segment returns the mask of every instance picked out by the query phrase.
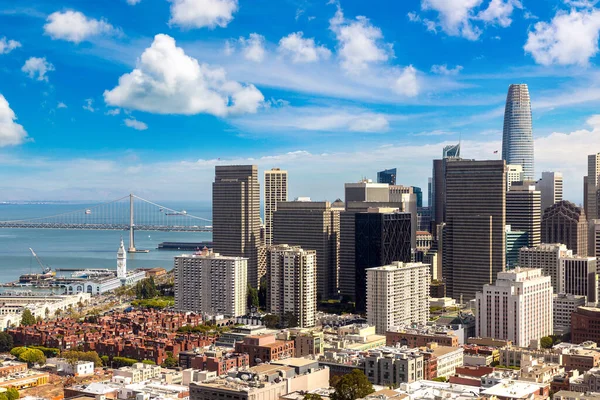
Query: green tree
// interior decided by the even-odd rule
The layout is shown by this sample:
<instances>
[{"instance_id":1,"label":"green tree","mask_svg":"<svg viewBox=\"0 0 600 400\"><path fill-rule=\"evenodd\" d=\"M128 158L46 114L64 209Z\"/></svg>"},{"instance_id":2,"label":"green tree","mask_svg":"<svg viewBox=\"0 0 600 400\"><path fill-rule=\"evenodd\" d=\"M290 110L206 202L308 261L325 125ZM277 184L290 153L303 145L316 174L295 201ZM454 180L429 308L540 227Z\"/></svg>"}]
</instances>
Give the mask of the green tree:
<instances>
[{"instance_id":1,"label":"green tree","mask_svg":"<svg viewBox=\"0 0 600 400\"><path fill-rule=\"evenodd\" d=\"M276 329L279 324L280 320L279 316L278 316L274 314L268 314L263 317L263 322L268 329Z\"/></svg>"},{"instance_id":2,"label":"green tree","mask_svg":"<svg viewBox=\"0 0 600 400\"><path fill-rule=\"evenodd\" d=\"M113 357L112 362L113 360L113 366L116 368L126 366L130 366L138 362L137 360L129 358L123 357Z\"/></svg>"},{"instance_id":3,"label":"green tree","mask_svg":"<svg viewBox=\"0 0 600 400\"><path fill-rule=\"evenodd\" d=\"M0 400L8 400L8 398L7 394L3 393L0 393Z\"/></svg>"},{"instance_id":4,"label":"green tree","mask_svg":"<svg viewBox=\"0 0 600 400\"><path fill-rule=\"evenodd\" d=\"M100 357L102 361L103 365L107 366L108 364L109 366L109 361L110 361L109 357L105 355L104 355Z\"/></svg>"},{"instance_id":5,"label":"green tree","mask_svg":"<svg viewBox=\"0 0 600 400\"><path fill-rule=\"evenodd\" d=\"M23 312L22 314L21 323L22 326L30 326L36 324L36 320L30 310L26 308Z\"/></svg>"},{"instance_id":6,"label":"green tree","mask_svg":"<svg viewBox=\"0 0 600 400\"><path fill-rule=\"evenodd\" d=\"M247 306L248 308L253 307L258 307L259 305L259 298L257 289L254 288L248 284L247 291Z\"/></svg>"},{"instance_id":7,"label":"green tree","mask_svg":"<svg viewBox=\"0 0 600 400\"><path fill-rule=\"evenodd\" d=\"M37 364L43 364L46 362L46 358L44 354L41 350L28 348L17 357L20 361L25 362L30 366Z\"/></svg>"},{"instance_id":8,"label":"green tree","mask_svg":"<svg viewBox=\"0 0 600 400\"><path fill-rule=\"evenodd\" d=\"M307 393L304 397L303 400L323 400L321 396L318 394L311 393Z\"/></svg>"},{"instance_id":9,"label":"green tree","mask_svg":"<svg viewBox=\"0 0 600 400\"><path fill-rule=\"evenodd\" d=\"M299 326L298 325L298 319L296 315L292 312L288 311L289 312L285 312L283 317L284 319L284 323L285 327L290 328Z\"/></svg>"},{"instance_id":10,"label":"green tree","mask_svg":"<svg viewBox=\"0 0 600 400\"><path fill-rule=\"evenodd\" d=\"M540 339L540 344L542 348L552 348L553 344L553 340L551 337L545 336Z\"/></svg>"},{"instance_id":11,"label":"green tree","mask_svg":"<svg viewBox=\"0 0 600 400\"><path fill-rule=\"evenodd\" d=\"M167 368L176 368L178 365L178 360L174 357L172 352L168 351L167 353L167 357L164 362L163 361L162 367Z\"/></svg>"},{"instance_id":12,"label":"green tree","mask_svg":"<svg viewBox=\"0 0 600 400\"><path fill-rule=\"evenodd\" d=\"M5 332L0 332L0 352L5 352L9 351L13 348L14 344L13 339L11 335Z\"/></svg>"},{"instance_id":13,"label":"green tree","mask_svg":"<svg viewBox=\"0 0 600 400\"><path fill-rule=\"evenodd\" d=\"M148 360L146 359L142 361L143 364L152 365L156 365L156 363L152 360Z\"/></svg>"},{"instance_id":14,"label":"green tree","mask_svg":"<svg viewBox=\"0 0 600 400\"><path fill-rule=\"evenodd\" d=\"M138 282L135 287L135 293L137 299L150 299L159 296L159 291L157 290L155 282L153 277L149 277Z\"/></svg>"},{"instance_id":15,"label":"green tree","mask_svg":"<svg viewBox=\"0 0 600 400\"><path fill-rule=\"evenodd\" d=\"M441 377L437 377L432 379L433 381L440 382L447 382L447 381L446 377L442 376Z\"/></svg>"},{"instance_id":16,"label":"green tree","mask_svg":"<svg viewBox=\"0 0 600 400\"><path fill-rule=\"evenodd\" d=\"M28 348L19 346L20 347L14 347L11 351L10 349L10 354L16 357L19 357L23 352L27 350L27 349Z\"/></svg>"},{"instance_id":17,"label":"green tree","mask_svg":"<svg viewBox=\"0 0 600 400\"><path fill-rule=\"evenodd\" d=\"M99 356L98 353L94 351L90 351L86 352L73 350L64 351L61 355L61 357L66 359L70 363L73 365L80 361L86 361L93 362L95 367L100 367L104 364L102 360Z\"/></svg>"},{"instance_id":18,"label":"green tree","mask_svg":"<svg viewBox=\"0 0 600 400\"><path fill-rule=\"evenodd\" d=\"M19 399L20 395L18 390L12 387L9 387L5 393L5 394L8 400L15 400Z\"/></svg>"},{"instance_id":19,"label":"green tree","mask_svg":"<svg viewBox=\"0 0 600 400\"><path fill-rule=\"evenodd\" d=\"M366 396L374 392L373 387L366 376L362 371L355 369L349 374L344 375L336 384L334 388L335 390L331 396L331 400L355 400Z\"/></svg>"}]
</instances>

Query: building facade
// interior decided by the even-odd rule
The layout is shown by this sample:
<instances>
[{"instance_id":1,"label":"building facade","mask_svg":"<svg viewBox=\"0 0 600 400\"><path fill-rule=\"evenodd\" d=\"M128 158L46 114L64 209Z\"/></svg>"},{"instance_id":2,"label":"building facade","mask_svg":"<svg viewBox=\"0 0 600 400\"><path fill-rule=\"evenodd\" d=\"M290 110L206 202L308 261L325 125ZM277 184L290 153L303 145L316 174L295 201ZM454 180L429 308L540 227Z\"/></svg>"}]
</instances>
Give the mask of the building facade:
<instances>
[{"instance_id":1,"label":"building facade","mask_svg":"<svg viewBox=\"0 0 600 400\"><path fill-rule=\"evenodd\" d=\"M533 247L539 245L541 241L541 193L535 189L534 185L524 185L522 186L514 186L506 193L506 224L511 226L513 230L523 231L528 233L528 247Z\"/></svg>"},{"instance_id":2,"label":"building facade","mask_svg":"<svg viewBox=\"0 0 600 400\"><path fill-rule=\"evenodd\" d=\"M582 296L586 296L588 302L597 302L597 297L598 289L596 259L592 257L568 256L559 258L559 272L558 289L557 293L562 293Z\"/></svg>"},{"instance_id":3,"label":"building facade","mask_svg":"<svg viewBox=\"0 0 600 400\"><path fill-rule=\"evenodd\" d=\"M288 172L278 168L274 168L264 172L264 213L265 235L265 243L267 246L272 244L272 223L273 213L276 211L278 203L288 201Z\"/></svg>"},{"instance_id":4,"label":"building facade","mask_svg":"<svg viewBox=\"0 0 600 400\"><path fill-rule=\"evenodd\" d=\"M563 175L559 172L554 172L544 171L540 180L536 182L536 187L541 193L541 210L542 212L549 207L563 200Z\"/></svg>"},{"instance_id":5,"label":"building facade","mask_svg":"<svg viewBox=\"0 0 600 400\"><path fill-rule=\"evenodd\" d=\"M377 183L384 184L392 185L396 185L397 170L398 169L394 168L392 169L388 169L378 172L377 173Z\"/></svg>"},{"instance_id":6,"label":"building facade","mask_svg":"<svg viewBox=\"0 0 600 400\"><path fill-rule=\"evenodd\" d=\"M517 230L512 230L511 225L506 225L506 269L512 269L519 265L518 262L520 249L528 246L529 237L528 232Z\"/></svg>"},{"instance_id":7,"label":"building facade","mask_svg":"<svg viewBox=\"0 0 600 400\"><path fill-rule=\"evenodd\" d=\"M589 341L600 343L600 308L579 306L572 314L571 321L571 342L577 344Z\"/></svg>"},{"instance_id":8,"label":"building facade","mask_svg":"<svg viewBox=\"0 0 600 400\"><path fill-rule=\"evenodd\" d=\"M558 293L559 287L559 279L560 259L563 258L572 256L573 254L572 250L568 250L565 244L548 244L544 243L532 248L521 248L519 254L519 266L526 268L538 268L542 269L543 275L550 276L552 286L554 289L555 293Z\"/></svg>"},{"instance_id":9,"label":"building facade","mask_svg":"<svg viewBox=\"0 0 600 400\"><path fill-rule=\"evenodd\" d=\"M577 308L586 304L586 296L581 296L569 294L555 294L553 298L553 304L554 308L553 321L554 334L559 335L563 335L569 333L571 330L571 324L572 314Z\"/></svg>"},{"instance_id":10,"label":"building facade","mask_svg":"<svg viewBox=\"0 0 600 400\"><path fill-rule=\"evenodd\" d=\"M545 210L542 217L541 226L542 233L541 236L542 243L563 243L578 256L587 256L587 247L588 227L586 217L583 209L568 201L564 200L553 205Z\"/></svg>"},{"instance_id":11,"label":"building facade","mask_svg":"<svg viewBox=\"0 0 600 400\"><path fill-rule=\"evenodd\" d=\"M502 158L508 164L518 164L523 166L523 180L534 180L534 145L532 127L532 119L530 95L526 84L513 84L509 86L505 108L502 147Z\"/></svg>"},{"instance_id":12,"label":"building facade","mask_svg":"<svg viewBox=\"0 0 600 400\"><path fill-rule=\"evenodd\" d=\"M507 192L510 191L513 182L518 182L523 180L523 166L519 164L514 165L510 164L508 165L507 166L507 183L506 181L507 187Z\"/></svg>"},{"instance_id":13,"label":"building facade","mask_svg":"<svg viewBox=\"0 0 600 400\"><path fill-rule=\"evenodd\" d=\"M587 193L587 205L586 214L589 219L596 219L600 218L600 204L598 200L600 189L600 153L588 155Z\"/></svg>"},{"instance_id":14,"label":"building facade","mask_svg":"<svg viewBox=\"0 0 600 400\"><path fill-rule=\"evenodd\" d=\"M589 220L588 241L588 256L592 257L596 257L600 263L600 219L595 219L593 220Z\"/></svg>"}]
</instances>

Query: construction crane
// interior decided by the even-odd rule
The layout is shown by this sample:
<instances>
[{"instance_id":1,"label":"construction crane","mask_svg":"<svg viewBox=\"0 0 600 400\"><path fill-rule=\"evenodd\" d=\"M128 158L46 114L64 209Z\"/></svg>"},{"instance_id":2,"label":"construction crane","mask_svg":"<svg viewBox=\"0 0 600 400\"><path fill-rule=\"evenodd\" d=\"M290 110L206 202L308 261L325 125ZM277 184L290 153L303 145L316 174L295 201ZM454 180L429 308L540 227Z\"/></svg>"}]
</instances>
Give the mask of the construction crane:
<instances>
[{"instance_id":1,"label":"construction crane","mask_svg":"<svg viewBox=\"0 0 600 400\"><path fill-rule=\"evenodd\" d=\"M47 266L45 266L32 248L29 248L33 256L36 260L40 266L44 274L47 274L51 272L51 267Z\"/></svg>"}]
</instances>

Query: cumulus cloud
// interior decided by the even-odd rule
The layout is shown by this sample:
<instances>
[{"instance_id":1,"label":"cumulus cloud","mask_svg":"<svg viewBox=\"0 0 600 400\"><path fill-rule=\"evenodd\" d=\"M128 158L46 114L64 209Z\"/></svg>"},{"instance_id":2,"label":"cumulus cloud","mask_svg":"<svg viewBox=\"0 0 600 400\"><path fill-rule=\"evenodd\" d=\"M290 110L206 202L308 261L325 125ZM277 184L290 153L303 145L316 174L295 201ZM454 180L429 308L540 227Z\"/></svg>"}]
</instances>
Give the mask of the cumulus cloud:
<instances>
[{"instance_id":1,"label":"cumulus cloud","mask_svg":"<svg viewBox=\"0 0 600 400\"><path fill-rule=\"evenodd\" d=\"M47 17L47 22L44 26L45 34L49 35L52 39L58 39L78 43L86 40L93 36L118 33L120 31L103 19L99 20L86 17L83 13L76 11L66 11L64 12L54 12Z\"/></svg>"},{"instance_id":2,"label":"cumulus cloud","mask_svg":"<svg viewBox=\"0 0 600 400\"><path fill-rule=\"evenodd\" d=\"M25 63L21 69L24 73L25 71L31 79L36 79L39 81L48 81L47 73L55 70L54 65L47 61L45 57L41 58L35 57L30 57Z\"/></svg>"},{"instance_id":3,"label":"cumulus cloud","mask_svg":"<svg viewBox=\"0 0 600 400\"><path fill-rule=\"evenodd\" d=\"M305 63L314 62L323 59L328 59L331 55L331 51L324 46L321 45L317 46L313 38L303 38L303 32L296 32L282 38L279 42L279 46L278 50L284 55L291 58L294 63Z\"/></svg>"},{"instance_id":4,"label":"cumulus cloud","mask_svg":"<svg viewBox=\"0 0 600 400\"><path fill-rule=\"evenodd\" d=\"M225 71L221 68L213 68L185 54L184 50L176 46L175 40L168 35L158 34L151 46L145 50L137 62L136 68L130 73L122 75L117 86L104 92L105 103L111 106L162 114L181 114L190 115L204 113L222 117L238 113L254 113L264 104L264 95L252 84L245 85L234 81L227 80Z\"/></svg>"},{"instance_id":5,"label":"cumulus cloud","mask_svg":"<svg viewBox=\"0 0 600 400\"><path fill-rule=\"evenodd\" d=\"M524 48L525 52L530 54L538 64L547 65L557 64L562 65L587 65L590 58L596 55L598 51L598 43L600 27L600 11L595 9L591 10L579 10L573 9L569 12L559 10L550 22L537 22L528 34L528 38Z\"/></svg>"},{"instance_id":6,"label":"cumulus cloud","mask_svg":"<svg viewBox=\"0 0 600 400\"><path fill-rule=\"evenodd\" d=\"M22 144L28 139L28 135L22 125L16 123L17 118L14 112L10 107L8 102L2 94L0 94L0 147L11 146Z\"/></svg>"},{"instance_id":7,"label":"cumulus cloud","mask_svg":"<svg viewBox=\"0 0 600 400\"><path fill-rule=\"evenodd\" d=\"M59 102L57 105L57 107L58 109L67 108L67 105L63 102Z\"/></svg>"},{"instance_id":8,"label":"cumulus cloud","mask_svg":"<svg viewBox=\"0 0 600 400\"><path fill-rule=\"evenodd\" d=\"M437 12L439 16L439 24L442 30L447 34L451 36L461 36L469 40L477 40L481 34L481 29L473 25L471 21L474 9L480 5L483 0L456 0L452 1L444 0L422 0L421 5L422 10L432 10Z\"/></svg>"},{"instance_id":9,"label":"cumulus cloud","mask_svg":"<svg viewBox=\"0 0 600 400\"><path fill-rule=\"evenodd\" d=\"M458 75L463 69L464 68L460 65L456 65L455 68L448 68L447 64L442 64L444 65L433 65L431 68L431 72L436 74L449 76Z\"/></svg>"},{"instance_id":10,"label":"cumulus cloud","mask_svg":"<svg viewBox=\"0 0 600 400\"><path fill-rule=\"evenodd\" d=\"M206 27L211 28L220 27L225 28L233 19L233 15L238 9L238 0L169 0L171 3L171 17L169 23L184 28L201 28Z\"/></svg>"},{"instance_id":11,"label":"cumulus cloud","mask_svg":"<svg viewBox=\"0 0 600 400\"><path fill-rule=\"evenodd\" d=\"M21 43L17 41L13 40L7 40L6 36L2 38L0 38L0 55L3 54L7 54L11 52L13 50L19 47L21 47Z\"/></svg>"},{"instance_id":12,"label":"cumulus cloud","mask_svg":"<svg viewBox=\"0 0 600 400\"><path fill-rule=\"evenodd\" d=\"M109 110L105 113L106 115L115 116L120 114L121 110L118 108L114 108L116 109L111 109Z\"/></svg>"},{"instance_id":13,"label":"cumulus cloud","mask_svg":"<svg viewBox=\"0 0 600 400\"><path fill-rule=\"evenodd\" d=\"M255 33L251 33L248 38L240 37L239 42L245 59L255 62L262 62L265 57L265 39L262 35Z\"/></svg>"},{"instance_id":14,"label":"cumulus cloud","mask_svg":"<svg viewBox=\"0 0 600 400\"><path fill-rule=\"evenodd\" d=\"M84 104L82 107L83 109L91 112L95 112L96 110L93 106L93 99L89 98L84 100Z\"/></svg>"},{"instance_id":15,"label":"cumulus cloud","mask_svg":"<svg viewBox=\"0 0 600 400\"><path fill-rule=\"evenodd\" d=\"M417 70L411 65L406 67L401 71L400 76L396 80L395 84L395 88L396 92L409 97L413 97L418 95L420 89L418 80L417 75Z\"/></svg>"},{"instance_id":16,"label":"cumulus cloud","mask_svg":"<svg viewBox=\"0 0 600 400\"><path fill-rule=\"evenodd\" d=\"M343 68L349 72L356 73L367 68L369 64L384 62L388 60L393 55L392 44L382 43L383 37L382 31L377 27L371 24L367 17L359 16L354 20L349 20L345 19L341 8L339 6L334 16L330 21L330 30L335 33L338 42L337 51Z\"/></svg>"},{"instance_id":17,"label":"cumulus cloud","mask_svg":"<svg viewBox=\"0 0 600 400\"><path fill-rule=\"evenodd\" d=\"M124 120L125 125L136 130L142 130L140 131L146 130L148 129L148 125L143 122L139 121L134 118L128 118Z\"/></svg>"},{"instance_id":18,"label":"cumulus cloud","mask_svg":"<svg viewBox=\"0 0 600 400\"><path fill-rule=\"evenodd\" d=\"M511 17L515 8L521 9L524 7L519 0L492 0L486 9L480 12L477 16L477 18L488 23L496 24L502 27L507 27L511 25L512 21Z\"/></svg>"}]
</instances>

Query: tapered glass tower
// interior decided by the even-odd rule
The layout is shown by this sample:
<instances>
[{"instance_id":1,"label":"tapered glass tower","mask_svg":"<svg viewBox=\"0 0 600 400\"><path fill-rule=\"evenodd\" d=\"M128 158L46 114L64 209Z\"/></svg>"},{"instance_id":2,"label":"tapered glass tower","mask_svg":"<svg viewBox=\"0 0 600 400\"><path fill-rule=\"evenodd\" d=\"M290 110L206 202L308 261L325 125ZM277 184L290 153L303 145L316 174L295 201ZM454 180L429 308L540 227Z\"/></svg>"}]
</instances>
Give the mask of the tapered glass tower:
<instances>
[{"instance_id":1,"label":"tapered glass tower","mask_svg":"<svg viewBox=\"0 0 600 400\"><path fill-rule=\"evenodd\" d=\"M531 105L528 87L526 84L513 84L509 86L505 109L502 150L502 158L506 160L506 164L518 164L523 166L523 180L534 180L534 147L532 131L532 122Z\"/></svg>"}]
</instances>

